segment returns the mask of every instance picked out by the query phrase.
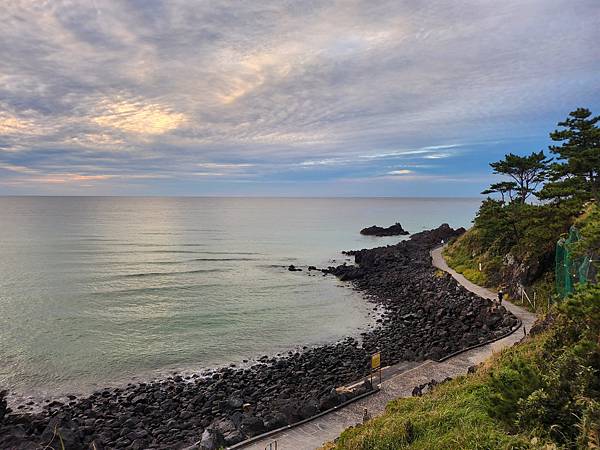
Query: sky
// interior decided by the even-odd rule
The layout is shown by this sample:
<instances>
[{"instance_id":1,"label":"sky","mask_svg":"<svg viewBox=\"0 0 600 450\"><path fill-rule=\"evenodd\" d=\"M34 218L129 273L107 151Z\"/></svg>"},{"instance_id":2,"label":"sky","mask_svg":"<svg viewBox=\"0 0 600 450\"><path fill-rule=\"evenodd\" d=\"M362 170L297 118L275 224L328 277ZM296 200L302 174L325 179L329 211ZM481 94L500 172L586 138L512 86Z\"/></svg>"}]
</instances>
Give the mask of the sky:
<instances>
[{"instance_id":1,"label":"sky","mask_svg":"<svg viewBox=\"0 0 600 450\"><path fill-rule=\"evenodd\" d=\"M586 107L600 114L600 0L389 0L299 1L84 0L9 0L0 5L0 195L430 196L475 196L495 179L488 164L509 152L523 154L548 148L550 131L576 107Z\"/></svg>"}]
</instances>

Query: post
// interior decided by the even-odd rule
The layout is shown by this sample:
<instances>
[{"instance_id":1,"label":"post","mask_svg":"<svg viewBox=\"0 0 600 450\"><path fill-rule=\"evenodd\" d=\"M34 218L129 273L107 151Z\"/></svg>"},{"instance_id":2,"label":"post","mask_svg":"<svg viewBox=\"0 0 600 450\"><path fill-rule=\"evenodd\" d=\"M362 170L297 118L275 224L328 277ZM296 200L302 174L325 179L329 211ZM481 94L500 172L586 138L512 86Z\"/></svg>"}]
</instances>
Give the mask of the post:
<instances>
[{"instance_id":1,"label":"post","mask_svg":"<svg viewBox=\"0 0 600 450\"><path fill-rule=\"evenodd\" d=\"M373 377L373 371L379 369L380 381L380 385L381 383L381 354L382 353L378 352L376 353L371 355L371 384L372 386Z\"/></svg>"},{"instance_id":2,"label":"post","mask_svg":"<svg viewBox=\"0 0 600 450\"><path fill-rule=\"evenodd\" d=\"M521 302L523 306L524 303L524 296L523 289L524 288L520 287L521 293Z\"/></svg>"}]
</instances>

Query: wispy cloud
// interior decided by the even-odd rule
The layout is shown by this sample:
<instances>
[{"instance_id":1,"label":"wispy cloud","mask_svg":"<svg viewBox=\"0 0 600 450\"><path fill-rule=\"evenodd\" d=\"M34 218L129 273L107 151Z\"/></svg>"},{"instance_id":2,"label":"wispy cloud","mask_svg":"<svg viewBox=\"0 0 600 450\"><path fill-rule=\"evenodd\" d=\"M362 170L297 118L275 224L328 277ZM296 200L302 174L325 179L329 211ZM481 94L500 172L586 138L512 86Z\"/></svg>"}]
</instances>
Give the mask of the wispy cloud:
<instances>
[{"instance_id":1,"label":"wispy cloud","mask_svg":"<svg viewBox=\"0 0 600 450\"><path fill-rule=\"evenodd\" d=\"M191 2L183 0L164 2L103 2L15 0L0 7L0 193L44 193L52 182L61 193L77 193L77 186L85 184L91 192L134 192L202 194L218 179L223 192L241 193L236 185L253 184L265 194L281 192L273 185L287 181L289 193L303 193L303 183L319 183L332 187L341 179L376 180L389 185L385 192L403 183L422 183L423 195L442 192L473 171L471 194L481 191L479 181L488 171L487 163L508 151L529 151L545 146L550 127L578 105L600 110L599 61L596 48L600 33L600 10L593 1L545 0L469 1L465 3L405 0L306 2ZM356 180L356 194L377 194L365 180L364 190Z\"/></svg>"},{"instance_id":2,"label":"wispy cloud","mask_svg":"<svg viewBox=\"0 0 600 450\"><path fill-rule=\"evenodd\" d=\"M432 153L424 156L425 159L441 159L450 157L452 155L449 153Z\"/></svg>"},{"instance_id":3,"label":"wispy cloud","mask_svg":"<svg viewBox=\"0 0 600 450\"><path fill-rule=\"evenodd\" d=\"M154 103L117 98L115 99L104 99L99 102L97 108L99 114L92 117L92 121L103 128L113 128L128 133L154 135L163 134L174 130L180 127L186 120L186 116L158 103Z\"/></svg>"},{"instance_id":4,"label":"wispy cloud","mask_svg":"<svg viewBox=\"0 0 600 450\"><path fill-rule=\"evenodd\" d=\"M412 170L406 169L398 169L400 170L396 170L388 172L388 175L406 175L414 173Z\"/></svg>"},{"instance_id":5,"label":"wispy cloud","mask_svg":"<svg viewBox=\"0 0 600 450\"><path fill-rule=\"evenodd\" d=\"M226 175L225 173L217 172L193 172L192 174L193 176L206 177L221 177Z\"/></svg>"},{"instance_id":6,"label":"wispy cloud","mask_svg":"<svg viewBox=\"0 0 600 450\"><path fill-rule=\"evenodd\" d=\"M196 166L199 167L209 169L224 169L237 170L242 169L249 168L254 166L254 164L244 163L197 163Z\"/></svg>"},{"instance_id":7,"label":"wispy cloud","mask_svg":"<svg viewBox=\"0 0 600 450\"><path fill-rule=\"evenodd\" d=\"M369 154L365 155L361 155L360 158L369 159L373 159L392 158L406 156L416 155L420 155L429 153L429 150L423 149L416 150L406 150L378 153Z\"/></svg>"},{"instance_id":8,"label":"wispy cloud","mask_svg":"<svg viewBox=\"0 0 600 450\"><path fill-rule=\"evenodd\" d=\"M300 166L306 167L319 166L330 166L341 165L353 162L354 160L350 159L338 158L327 158L329 159L309 160L300 162Z\"/></svg>"}]
</instances>

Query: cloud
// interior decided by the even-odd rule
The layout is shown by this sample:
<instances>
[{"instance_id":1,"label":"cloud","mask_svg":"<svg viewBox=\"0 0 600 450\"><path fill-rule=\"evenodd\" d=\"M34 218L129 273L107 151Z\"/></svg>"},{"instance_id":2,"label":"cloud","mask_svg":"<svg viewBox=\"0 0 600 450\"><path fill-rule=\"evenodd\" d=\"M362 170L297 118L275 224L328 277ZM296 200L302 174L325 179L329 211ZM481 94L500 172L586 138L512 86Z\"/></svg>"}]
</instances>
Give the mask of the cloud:
<instances>
[{"instance_id":1,"label":"cloud","mask_svg":"<svg viewBox=\"0 0 600 450\"><path fill-rule=\"evenodd\" d=\"M451 153L430 153L432 154L425 155L424 158L427 159L440 159L447 158L453 155L449 154Z\"/></svg>"},{"instance_id":2,"label":"cloud","mask_svg":"<svg viewBox=\"0 0 600 450\"><path fill-rule=\"evenodd\" d=\"M0 134L5 135L19 134L23 133L32 129L32 125L31 121L25 120L8 114L5 112L0 114Z\"/></svg>"},{"instance_id":3,"label":"cloud","mask_svg":"<svg viewBox=\"0 0 600 450\"><path fill-rule=\"evenodd\" d=\"M255 183L263 194L280 193L273 184L287 180L290 191L303 192L302 184L319 182L331 186L341 179L366 180L386 175L391 187L415 177L447 177L447 187L470 171L481 177L490 172L487 163L514 149L528 151L545 147L553 125L578 105L600 110L599 61L596 49L600 31L600 11L593 1L544 0L470 1L465 2L366 0L319 2L191 2L184 0L164 2L105 2L14 0L0 8L0 157L2 186L27 184L29 191L1 188L0 193L44 193L49 179L65 179L65 193L68 185L114 186L117 193L139 192L142 188L155 193L203 194L217 178L224 190L227 182ZM393 171L418 169L420 173L388 175ZM34 170L35 174L6 168ZM370 194L357 186L356 193Z\"/></svg>"},{"instance_id":4,"label":"cloud","mask_svg":"<svg viewBox=\"0 0 600 450\"><path fill-rule=\"evenodd\" d=\"M0 164L0 170L3 170L17 173L22 174L28 174L37 173L37 171L27 167L10 164Z\"/></svg>"},{"instance_id":5,"label":"cloud","mask_svg":"<svg viewBox=\"0 0 600 450\"><path fill-rule=\"evenodd\" d=\"M217 172L193 172L192 174L193 176L208 177L219 177L227 175L225 173Z\"/></svg>"},{"instance_id":6,"label":"cloud","mask_svg":"<svg viewBox=\"0 0 600 450\"><path fill-rule=\"evenodd\" d=\"M381 153L377 153L365 155L361 155L360 158L371 159L392 158L405 156L416 155L420 155L429 153L429 151L425 149L420 149L416 150L408 150L396 151Z\"/></svg>"},{"instance_id":7,"label":"cloud","mask_svg":"<svg viewBox=\"0 0 600 450\"><path fill-rule=\"evenodd\" d=\"M406 175L414 173L412 170L406 169L398 169L400 170L396 170L388 172L388 175Z\"/></svg>"},{"instance_id":8,"label":"cloud","mask_svg":"<svg viewBox=\"0 0 600 450\"><path fill-rule=\"evenodd\" d=\"M327 159L313 160L302 161L299 165L303 167L322 166L326 166L341 165L349 163L353 161L349 159L331 158Z\"/></svg>"},{"instance_id":9,"label":"cloud","mask_svg":"<svg viewBox=\"0 0 600 450\"><path fill-rule=\"evenodd\" d=\"M196 166L198 167L210 169L232 169L232 170L248 168L254 166L254 164L244 163L197 163Z\"/></svg>"},{"instance_id":10,"label":"cloud","mask_svg":"<svg viewBox=\"0 0 600 450\"><path fill-rule=\"evenodd\" d=\"M93 117L91 120L102 127L111 127L129 133L157 135L166 133L175 129L182 125L186 119L184 114L174 112L163 105L156 103L145 103L142 101L135 101L118 98L114 100L101 100L98 105L99 115Z\"/></svg>"}]
</instances>

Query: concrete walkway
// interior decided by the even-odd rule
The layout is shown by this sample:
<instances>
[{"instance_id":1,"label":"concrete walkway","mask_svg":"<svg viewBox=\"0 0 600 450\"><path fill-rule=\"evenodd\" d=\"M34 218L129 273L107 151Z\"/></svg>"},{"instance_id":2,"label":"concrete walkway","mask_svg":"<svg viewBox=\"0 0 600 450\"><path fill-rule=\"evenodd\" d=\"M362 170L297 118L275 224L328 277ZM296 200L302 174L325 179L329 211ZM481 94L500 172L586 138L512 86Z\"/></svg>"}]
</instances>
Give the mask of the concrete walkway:
<instances>
[{"instance_id":1,"label":"concrete walkway","mask_svg":"<svg viewBox=\"0 0 600 450\"><path fill-rule=\"evenodd\" d=\"M362 422L364 407L373 417L382 414L388 401L398 398L411 396L414 387L432 380L442 381L447 377L453 377L466 373L469 367L485 360L493 353L512 345L520 340L524 334L520 329L509 336L487 345L467 351L443 362L426 361L419 364L401 363L389 368L384 369L384 379L379 392L357 401L338 411L333 412L314 420L245 446L243 450L264 450L273 441L277 441L277 450L313 450L320 447L325 442L334 440L344 429ZM448 267L441 253L442 248L439 248L431 252L434 266L449 273L462 285L479 296L492 299L496 298L495 293L472 283ZM528 331L535 320L535 315L515 305L505 302L504 306L520 319Z\"/></svg>"}]
</instances>

